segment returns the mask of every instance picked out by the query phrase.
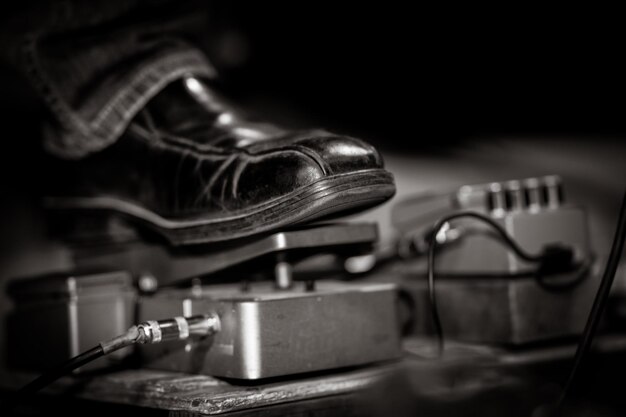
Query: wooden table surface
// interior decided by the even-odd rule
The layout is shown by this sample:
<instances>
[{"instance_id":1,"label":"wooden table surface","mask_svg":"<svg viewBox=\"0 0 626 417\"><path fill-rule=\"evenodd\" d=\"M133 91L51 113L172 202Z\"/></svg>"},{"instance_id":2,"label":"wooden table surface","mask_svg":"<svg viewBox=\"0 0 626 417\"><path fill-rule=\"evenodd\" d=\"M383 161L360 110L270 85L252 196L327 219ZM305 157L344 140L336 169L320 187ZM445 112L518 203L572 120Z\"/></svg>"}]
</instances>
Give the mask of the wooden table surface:
<instances>
[{"instance_id":1,"label":"wooden table surface","mask_svg":"<svg viewBox=\"0 0 626 417\"><path fill-rule=\"evenodd\" d=\"M399 361L315 374L256 382L229 381L204 375L194 375L146 369L130 369L95 375L66 378L46 391L53 397L76 398L97 404L111 404L164 412L171 416L182 415L384 415L397 407L393 414L413 415L416 410L429 411L426 415L444 415L452 409L456 414L465 407L486 407L487 412L504 412L508 415L527 415L546 397L558 393L558 386L541 372L537 374L527 371L533 367L541 371L555 364L566 364L558 369L555 380L564 380L576 344L572 342L512 350L488 346L448 343L444 358L433 358L434 346L431 340L414 338L405 342L406 357ZM626 352L626 335L602 336L595 345L595 354L608 355ZM0 379L3 386L10 389L26 382L32 375L4 373Z\"/></svg>"}]
</instances>

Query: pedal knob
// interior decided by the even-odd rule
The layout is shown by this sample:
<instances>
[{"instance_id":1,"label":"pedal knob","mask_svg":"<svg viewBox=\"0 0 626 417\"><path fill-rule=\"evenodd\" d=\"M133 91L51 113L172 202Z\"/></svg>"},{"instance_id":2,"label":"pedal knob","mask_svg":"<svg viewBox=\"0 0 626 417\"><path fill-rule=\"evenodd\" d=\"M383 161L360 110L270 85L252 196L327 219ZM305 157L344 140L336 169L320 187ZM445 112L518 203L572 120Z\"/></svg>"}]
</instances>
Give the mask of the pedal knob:
<instances>
[{"instance_id":1,"label":"pedal knob","mask_svg":"<svg viewBox=\"0 0 626 417\"><path fill-rule=\"evenodd\" d=\"M522 189L521 182L514 180L506 182L506 201L508 210L513 211L521 211L524 207L524 195Z\"/></svg>"},{"instance_id":2,"label":"pedal knob","mask_svg":"<svg viewBox=\"0 0 626 417\"><path fill-rule=\"evenodd\" d=\"M552 176L547 176L543 178L543 181L545 189L545 196L546 204L549 208L553 209L557 209L562 205L563 201L562 181L559 176L554 175Z\"/></svg>"},{"instance_id":3,"label":"pedal knob","mask_svg":"<svg viewBox=\"0 0 626 417\"><path fill-rule=\"evenodd\" d=\"M532 212L538 212L541 208L541 196L540 183L537 178L527 178L523 183L525 190L527 206L528 210Z\"/></svg>"},{"instance_id":4,"label":"pedal knob","mask_svg":"<svg viewBox=\"0 0 626 417\"><path fill-rule=\"evenodd\" d=\"M501 184L499 183L489 183L488 200L488 205L492 215L498 217L499 217L505 214L506 202L505 193Z\"/></svg>"}]
</instances>

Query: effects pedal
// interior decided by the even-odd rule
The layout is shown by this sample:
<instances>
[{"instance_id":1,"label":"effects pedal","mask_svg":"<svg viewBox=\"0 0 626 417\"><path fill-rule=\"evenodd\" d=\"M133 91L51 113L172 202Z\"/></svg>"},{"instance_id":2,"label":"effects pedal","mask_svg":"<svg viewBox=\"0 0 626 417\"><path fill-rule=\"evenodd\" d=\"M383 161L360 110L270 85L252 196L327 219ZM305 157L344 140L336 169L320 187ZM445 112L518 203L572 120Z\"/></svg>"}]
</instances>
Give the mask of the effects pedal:
<instances>
[{"instance_id":1,"label":"effects pedal","mask_svg":"<svg viewBox=\"0 0 626 417\"><path fill-rule=\"evenodd\" d=\"M139 321L175 316L218 315L221 328L216 334L201 340L191 340L159 345L145 345L140 348L146 367L250 380L353 366L398 358L401 354L401 339L397 308L397 290L394 284L359 284L308 278L304 282L294 279L291 260L322 253L362 254L362 248L377 241L377 227L371 224L335 224L276 233L222 252L207 254L205 261L215 274L215 265L235 261L240 267L233 271L238 282L233 284L207 285L196 284L184 289L167 288L141 298L139 304ZM259 260L269 257L272 281L252 281L249 274L258 273ZM204 281L210 281L210 274Z\"/></svg>"},{"instance_id":2,"label":"effects pedal","mask_svg":"<svg viewBox=\"0 0 626 417\"><path fill-rule=\"evenodd\" d=\"M392 223L400 236L399 252L408 254L404 262L396 264L389 275L397 274L403 288L411 294L419 309L414 331L419 334L432 331L428 318L429 295L425 277L428 241L434 223L445 216L464 211L474 212L487 216L501 227L527 253L538 254L548 245L558 244L572 249L574 268L569 272L558 273L544 278L550 282L565 283L560 289L550 289L537 278L537 265L519 259L488 225L469 219L454 220L437 236L438 246L435 262L437 295L440 317L447 338L468 342L519 345L573 336L582 332L598 284L593 274L594 263L589 242L587 216L584 208L565 201L561 177L552 175L540 177L463 186L445 193L418 196L401 202L394 207Z\"/></svg>"},{"instance_id":3,"label":"effects pedal","mask_svg":"<svg viewBox=\"0 0 626 417\"><path fill-rule=\"evenodd\" d=\"M214 335L203 339L142 346L141 351L145 367L251 380L360 365L397 358L401 355L400 332L396 310L397 295L395 286L390 284L351 284L320 280L313 288L300 281L288 289L279 289L272 283L256 283L246 288L236 285L205 286L182 290L166 290L140 300L140 321L175 316L194 316L204 314L216 314L220 321L220 330Z\"/></svg>"}]
</instances>

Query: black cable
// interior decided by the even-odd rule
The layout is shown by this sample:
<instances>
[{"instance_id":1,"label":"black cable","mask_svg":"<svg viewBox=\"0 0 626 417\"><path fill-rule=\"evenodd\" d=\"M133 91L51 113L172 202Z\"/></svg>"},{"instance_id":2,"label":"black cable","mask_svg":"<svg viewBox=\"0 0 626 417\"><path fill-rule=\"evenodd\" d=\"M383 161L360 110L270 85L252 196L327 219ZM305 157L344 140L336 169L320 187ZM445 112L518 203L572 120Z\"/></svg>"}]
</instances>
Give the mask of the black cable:
<instances>
[{"instance_id":1,"label":"black cable","mask_svg":"<svg viewBox=\"0 0 626 417\"><path fill-rule=\"evenodd\" d=\"M16 395L21 396L32 395L63 376L68 374L82 366L105 355L104 351L100 345L97 346L70 359L56 368L50 371L45 373L17 391Z\"/></svg>"},{"instance_id":2,"label":"black cable","mask_svg":"<svg viewBox=\"0 0 626 417\"><path fill-rule=\"evenodd\" d=\"M99 345L70 359L59 366L43 374L17 391L13 397L5 404L5 408L11 409L24 398L36 393L53 382L77 369L86 364L105 355L103 347Z\"/></svg>"},{"instance_id":3,"label":"black cable","mask_svg":"<svg viewBox=\"0 0 626 417\"><path fill-rule=\"evenodd\" d=\"M53 369L44 373L37 378L18 390L12 397L2 404L2 409L10 412L20 403L62 377L71 373L75 370L91 362L112 352L133 344L137 342L142 342L145 338L140 332L138 326L132 326L123 334L104 342L70 359Z\"/></svg>"},{"instance_id":4,"label":"black cable","mask_svg":"<svg viewBox=\"0 0 626 417\"><path fill-rule=\"evenodd\" d=\"M573 258L573 253L571 249L560 245L547 245L540 254L530 254L519 246L501 225L488 216L477 212L469 211L463 211L444 216L435 224L429 237L427 257L427 270L429 297L432 318L438 341L438 356L442 355L444 348L443 330L437 306L434 282L435 272L434 267L435 251L437 244L437 236L446 223L459 218L473 218L488 224L496 231L502 240L519 258L532 263L539 263L540 266L535 276L540 285L546 287L555 286L544 281L545 275L570 266ZM579 277L571 282L567 282L567 287L580 282ZM588 268L584 269L585 274Z\"/></svg>"},{"instance_id":5,"label":"black cable","mask_svg":"<svg viewBox=\"0 0 626 417\"><path fill-rule=\"evenodd\" d=\"M217 314L198 315L189 317L176 317L155 321L147 321L131 327L124 333L111 339L102 342L97 346L68 360L59 366L45 373L17 391L15 395L2 405L10 411L24 398L34 394L60 378L70 373L76 369L90 362L110 353L137 343L160 343L164 341L179 340L184 340L190 337L205 337L220 331L220 321Z\"/></svg>"},{"instance_id":6,"label":"black cable","mask_svg":"<svg viewBox=\"0 0 626 417\"><path fill-rule=\"evenodd\" d=\"M563 389L558 402L559 407L563 403L572 387L583 360L590 348L607 301L614 279L619 262L623 252L626 235L626 193L625 191L620 210L617 226L610 252L599 287L596 294L588 319L574 358L574 363L567 381Z\"/></svg>"}]
</instances>

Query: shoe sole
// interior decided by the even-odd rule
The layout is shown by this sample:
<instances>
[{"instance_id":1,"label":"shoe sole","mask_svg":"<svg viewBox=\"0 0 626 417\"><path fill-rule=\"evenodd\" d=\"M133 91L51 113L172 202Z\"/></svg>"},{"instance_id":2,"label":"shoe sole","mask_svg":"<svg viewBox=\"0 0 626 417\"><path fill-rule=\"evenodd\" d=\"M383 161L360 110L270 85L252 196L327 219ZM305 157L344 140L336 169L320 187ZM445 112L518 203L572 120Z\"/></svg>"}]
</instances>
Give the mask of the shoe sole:
<instances>
[{"instance_id":1,"label":"shoe sole","mask_svg":"<svg viewBox=\"0 0 626 417\"><path fill-rule=\"evenodd\" d=\"M241 238L297 224L306 223L331 216L335 217L350 212L360 211L377 205L391 198L396 193L392 174L382 169L356 171L355 172L327 177L291 193L258 206L232 213L228 216L198 217L191 219L168 219L133 203L112 197L83 197L79 198L53 197L45 199L46 209L62 212L116 214L142 224L161 235L171 244L175 246L211 243Z\"/></svg>"}]
</instances>

